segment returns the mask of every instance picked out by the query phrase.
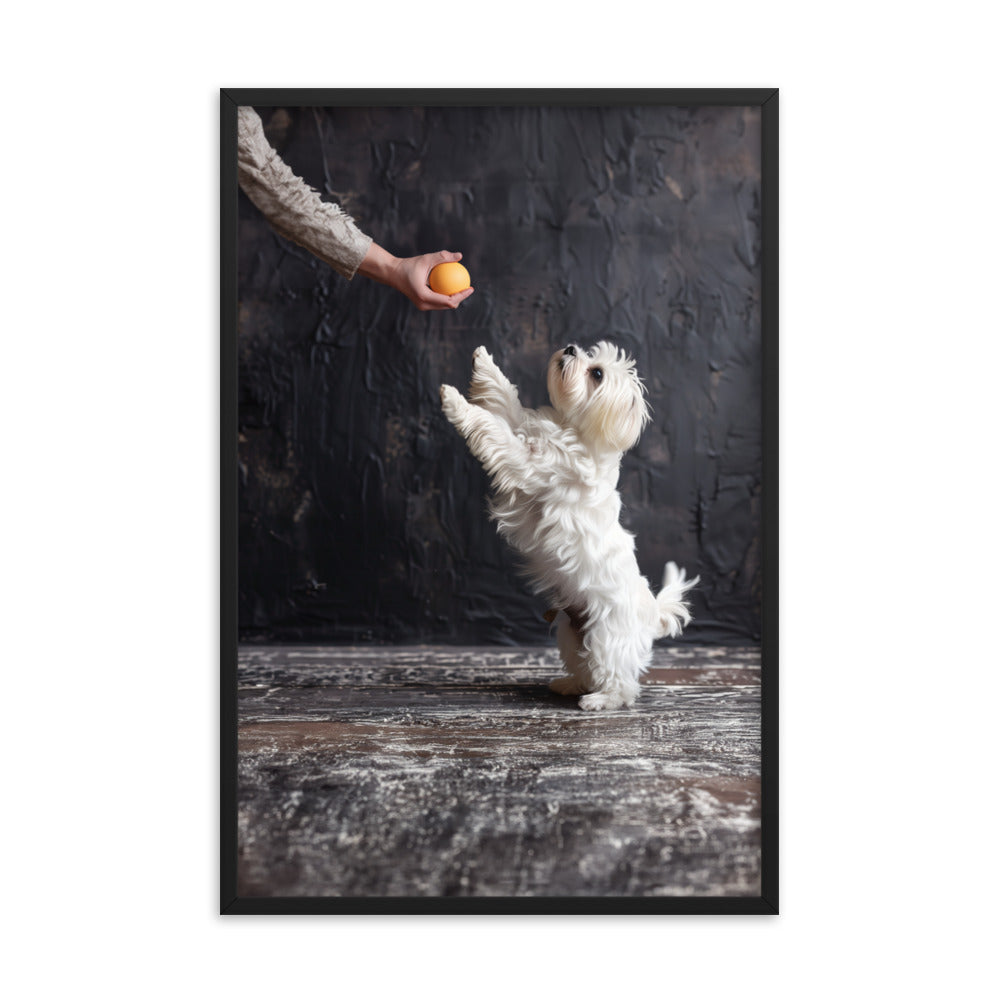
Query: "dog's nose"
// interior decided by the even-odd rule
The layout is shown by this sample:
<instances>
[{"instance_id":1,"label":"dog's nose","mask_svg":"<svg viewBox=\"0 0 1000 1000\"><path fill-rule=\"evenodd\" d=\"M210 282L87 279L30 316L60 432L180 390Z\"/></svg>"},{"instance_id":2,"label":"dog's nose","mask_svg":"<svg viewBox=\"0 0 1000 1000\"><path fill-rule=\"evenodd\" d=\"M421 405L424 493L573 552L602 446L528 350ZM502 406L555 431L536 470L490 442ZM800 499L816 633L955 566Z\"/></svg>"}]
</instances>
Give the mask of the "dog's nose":
<instances>
[{"instance_id":1,"label":"dog's nose","mask_svg":"<svg viewBox=\"0 0 1000 1000\"><path fill-rule=\"evenodd\" d=\"M575 347L571 344L566 347L563 352L564 356L574 356L576 352Z\"/></svg>"}]
</instances>

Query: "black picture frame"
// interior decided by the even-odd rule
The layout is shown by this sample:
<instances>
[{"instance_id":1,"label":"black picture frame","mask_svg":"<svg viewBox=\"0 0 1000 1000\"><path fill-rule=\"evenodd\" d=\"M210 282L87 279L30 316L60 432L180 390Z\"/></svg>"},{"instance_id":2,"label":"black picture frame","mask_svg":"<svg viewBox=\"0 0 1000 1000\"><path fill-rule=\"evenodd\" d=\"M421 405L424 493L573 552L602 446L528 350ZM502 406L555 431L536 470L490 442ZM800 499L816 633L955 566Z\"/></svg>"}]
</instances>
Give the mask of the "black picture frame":
<instances>
[{"instance_id":1,"label":"black picture frame","mask_svg":"<svg viewBox=\"0 0 1000 1000\"><path fill-rule=\"evenodd\" d=\"M225 914L433 913L670 914L778 914L778 463L778 210L778 89L574 89L556 90L494 89L473 90L445 89L225 89L220 89L220 582L220 913ZM238 196L236 146L237 109L240 105L377 107L403 104L412 106L595 105L755 106L761 110L761 240L762 406L763 429L761 548L762 552L761 651L761 893L759 897L405 897L379 898L321 897L241 898L237 892L237 706L238 588L237 315L237 210Z\"/></svg>"}]
</instances>

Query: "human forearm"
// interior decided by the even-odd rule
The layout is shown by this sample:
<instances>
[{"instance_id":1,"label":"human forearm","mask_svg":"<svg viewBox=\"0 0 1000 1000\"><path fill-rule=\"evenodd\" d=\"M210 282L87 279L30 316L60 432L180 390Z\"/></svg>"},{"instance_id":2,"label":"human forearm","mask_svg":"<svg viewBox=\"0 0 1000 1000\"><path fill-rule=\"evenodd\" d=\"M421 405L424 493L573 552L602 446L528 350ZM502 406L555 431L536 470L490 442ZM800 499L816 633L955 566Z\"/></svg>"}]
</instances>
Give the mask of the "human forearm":
<instances>
[{"instance_id":1,"label":"human forearm","mask_svg":"<svg viewBox=\"0 0 1000 1000\"><path fill-rule=\"evenodd\" d=\"M279 234L302 246L346 277L352 278L372 242L337 204L326 202L285 164L266 140L260 118L253 109L240 107L238 123L238 169L240 186Z\"/></svg>"}]
</instances>

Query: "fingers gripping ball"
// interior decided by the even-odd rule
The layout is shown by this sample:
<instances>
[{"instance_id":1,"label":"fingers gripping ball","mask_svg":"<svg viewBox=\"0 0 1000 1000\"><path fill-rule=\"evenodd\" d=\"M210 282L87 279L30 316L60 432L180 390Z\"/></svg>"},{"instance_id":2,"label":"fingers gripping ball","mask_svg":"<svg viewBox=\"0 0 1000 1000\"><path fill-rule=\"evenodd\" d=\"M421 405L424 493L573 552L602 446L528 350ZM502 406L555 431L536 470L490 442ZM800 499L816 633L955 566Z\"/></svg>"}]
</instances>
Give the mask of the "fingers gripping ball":
<instances>
[{"instance_id":1,"label":"fingers gripping ball","mask_svg":"<svg viewBox=\"0 0 1000 1000\"><path fill-rule=\"evenodd\" d=\"M436 293L446 295L453 295L471 286L471 281L469 273L463 265L457 262L447 262L436 265L431 271L429 277L429 287Z\"/></svg>"}]
</instances>

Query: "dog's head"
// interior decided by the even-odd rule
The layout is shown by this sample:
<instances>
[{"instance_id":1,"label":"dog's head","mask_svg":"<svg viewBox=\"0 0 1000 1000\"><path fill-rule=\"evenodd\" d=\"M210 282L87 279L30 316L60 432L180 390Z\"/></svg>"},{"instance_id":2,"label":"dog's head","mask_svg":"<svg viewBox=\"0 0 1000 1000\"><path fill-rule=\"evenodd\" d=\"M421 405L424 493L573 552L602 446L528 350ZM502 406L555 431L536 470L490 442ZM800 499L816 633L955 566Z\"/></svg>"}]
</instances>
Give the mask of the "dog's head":
<instances>
[{"instance_id":1,"label":"dog's head","mask_svg":"<svg viewBox=\"0 0 1000 1000\"><path fill-rule=\"evenodd\" d=\"M571 424L585 441L598 449L623 452L635 445L650 418L644 387L637 375L634 360L607 341L602 341L588 351L572 344L556 352L550 360L548 370L548 391L553 407L567 423Z\"/></svg>"}]
</instances>

